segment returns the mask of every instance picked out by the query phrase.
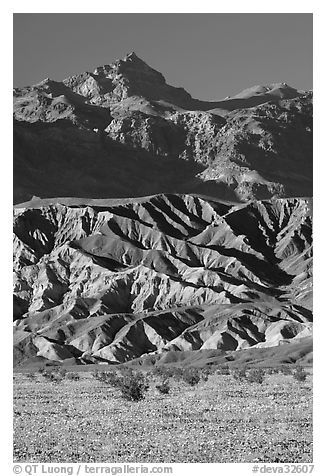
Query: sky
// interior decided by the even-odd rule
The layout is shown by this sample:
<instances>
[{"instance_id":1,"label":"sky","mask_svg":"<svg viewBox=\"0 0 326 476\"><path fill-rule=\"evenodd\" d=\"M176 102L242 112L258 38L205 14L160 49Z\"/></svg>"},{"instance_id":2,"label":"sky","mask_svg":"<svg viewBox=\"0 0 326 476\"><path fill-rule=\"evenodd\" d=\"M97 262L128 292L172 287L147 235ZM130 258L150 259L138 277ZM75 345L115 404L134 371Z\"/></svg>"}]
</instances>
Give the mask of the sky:
<instances>
[{"instance_id":1,"label":"sky","mask_svg":"<svg viewBox=\"0 0 326 476\"><path fill-rule=\"evenodd\" d=\"M216 100L233 95L253 85L285 82L298 89L312 89L313 61L312 45L313 41L313 15L306 13L236 13L232 14L212 13L101 13L70 13L14 13L13 67L14 87L20 87L37 83L47 77L58 80L86 71L92 71L98 66L110 63L133 51L149 65L163 74L170 85L184 87L193 97L204 100Z\"/></svg>"}]
</instances>

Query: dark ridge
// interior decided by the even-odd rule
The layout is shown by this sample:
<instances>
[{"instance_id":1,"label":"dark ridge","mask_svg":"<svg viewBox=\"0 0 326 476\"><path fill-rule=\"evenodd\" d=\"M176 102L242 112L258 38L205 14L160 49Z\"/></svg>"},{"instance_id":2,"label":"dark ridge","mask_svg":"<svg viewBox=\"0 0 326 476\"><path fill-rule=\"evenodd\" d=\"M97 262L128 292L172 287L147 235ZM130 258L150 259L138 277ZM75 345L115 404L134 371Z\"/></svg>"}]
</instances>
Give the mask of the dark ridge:
<instances>
[{"instance_id":1,"label":"dark ridge","mask_svg":"<svg viewBox=\"0 0 326 476\"><path fill-rule=\"evenodd\" d=\"M288 275L286 272L275 265L267 261L263 261L258 258L252 254L241 251L234 248L226 248L219 246L208 246L206 247L218 251L221 255L228 256L233 256L237 258L240 263L244 264L247 268L249 270L263 281L270 284L279 286L288 285L292 282L293 276Z\"/></svg>"},{"instance_id":2,"label":"dark ridge","mask_svg":"<svg viewBox=\"0 0 326 476\"><path fill-rule=\"evenodd\" d=\"M204 219L200 218L199 210L200 210L199 204L197 202L199 201L194 198L194 203L196 207L197 212L197 216L187 208L184 201L182 196L175 194L166 194L166 197L173 207L180 211L183 214L189 217L191 221L196 223L199 227L204 228L208 224Z\"/></svg>"},{"instance_id":3,"label":"dark ridge","mask_svg":"<svg viewBox=\"0 0 326 476\"><path fill-rule=\"evenodd\" d=\"M272 247L276 240L276 235L271 230L264 226L264 230L268 236L263 236L259 226L261 222L261 215L255 206L248 208L235 210L224 217L226 221L233 231L237 236L245 234L251 247L256 251L263 254L267 258L269 262L274 263L279 262L276 258Z\"/></svg>"},{"instance_id":4,"label":"dark ridge","mask_svg":"<svg viewBox=\"0 0 326 476\"><path fill-rule=\"evenodd\" d=\"M51 252L54 246L54 237L56 229L55 224L46 219L42 214L40 210L32 210L34 211L29 211L22 216L19 216L14 223L14 232L18 238L32 248L35 252L37 257L39 258L45 254ZM46 239L45 243L34 237L32 234L37 229Z\"/></svg>"},{"instance_id":5,"label":"dark ridge","mask_svg":"<svg viewBox=\"0 0 326 476\"><path fill-rule=\"evenodd\" d=\"M97 256L83 249L78 242L79 241L73 241L69 243L70 247L77 250L81 253L88 257L90 257L94 263L104 268L114 272L118 272L124 270L128 268L128 266L122 263L111 258L101 256Z\"/></svg>"},{"instance_id":6,"label":"dark ridge","mask_svg":"<svg viewBox=\"0 0 326 476\"><path fill-rule=\"evenodd\" d=\"M126 206L108 207L108 211L109 211L115 215L127 218L131 220L137 221L142 224L151 228L153 228L153 224L143 221L132 207L128 204Z\"/></svg>"},{"instance_id":7,"label":"dark ridge","mask_svg":"<svg viewBox=\"0 0 326 476\"><path fill-rule=\"evenodd\" d=\"M148 203L144 203L143 206L148 212L153 219L157 226L157 227L161 232L178 239L182 239L184 238L184 234L178 229L174 227L169 223L167 221L161 211L156 208L156 206L149 202Z\"/></svg>"},{"instance_id":8,"label":"dark ridge","mask_svg":"<svg viewBox=\"0 0 326 476\"><path fill-rule=\"evenodd\" d=\"M231 320L228 320L227 324L227 328L231 331L235 332L237 334L242 338L249 341L251 347L259 342L265 342L265 334L259 331L258 328L251 320L248 316L244 314L239 318L235 318ZM255 335L252 337L249 333ZM237 324L237 326L234 325Z\"/></svg>"},{"instance_id":9,"label":"dark ridge","mask_svg":"<svg viewBox=\"0 0 326 476\"><path fill-rule=\"evenodd\" d=\"M191 237L196 235L200 231L203 229L203 225L201 222L198 228L196 228L192 227L183 221L182 218L175 214L175 212L168 205L165 200L153 200L152 204L153 203L157 209L161 211L163 215L166 215L170 217L175 223L179 225L186 230L187 234L187 236ZM189 217L189 213L185 215ZM204 226L205 227L206 223Z\"/></svg>"},{"instance_id":10,"label":"dark ridge","mask_svg":"<svg viewBox=\"0 0 326 476\"><path fill-rule=\"evenodd\" d=\"M101 230L100 230L102 234L106 235L107 234L107 230L111 230L114 234L121 238L122 240L132 244L135 247L144 250L148 249L139 241L134 239L133 239L126 235L125 234L121 229L115 220L114 218L109 220L102 226Z\"/></svg>"}]
</instances>

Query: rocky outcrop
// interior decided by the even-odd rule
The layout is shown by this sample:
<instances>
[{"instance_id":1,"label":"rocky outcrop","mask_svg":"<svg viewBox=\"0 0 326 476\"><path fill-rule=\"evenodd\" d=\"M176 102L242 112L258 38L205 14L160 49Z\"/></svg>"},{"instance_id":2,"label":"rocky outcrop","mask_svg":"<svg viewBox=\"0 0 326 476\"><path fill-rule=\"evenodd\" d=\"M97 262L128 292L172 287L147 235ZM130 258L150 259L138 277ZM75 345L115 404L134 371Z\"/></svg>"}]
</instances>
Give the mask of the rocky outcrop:
<instances>
[{"instance_id":1,"label":"rocky outcrop","mask_svg":"<svg viewBox=\"0 0 326 476\"><path fill-rule=\"evenodd\" d=\"M160 195L138 199L114 200L78 200L70 199L40 200L15 207L14 234L14 256L15 278L14 303L15 355L18 363L36 355L53 360L75 359L81 362L125 362L143 355L174 351L215 349L225 351L274 346L282 342L298 340L311 335L311 202L306 199L280 199L233 205L189 195Z\"/></svg>"}]
</instances>

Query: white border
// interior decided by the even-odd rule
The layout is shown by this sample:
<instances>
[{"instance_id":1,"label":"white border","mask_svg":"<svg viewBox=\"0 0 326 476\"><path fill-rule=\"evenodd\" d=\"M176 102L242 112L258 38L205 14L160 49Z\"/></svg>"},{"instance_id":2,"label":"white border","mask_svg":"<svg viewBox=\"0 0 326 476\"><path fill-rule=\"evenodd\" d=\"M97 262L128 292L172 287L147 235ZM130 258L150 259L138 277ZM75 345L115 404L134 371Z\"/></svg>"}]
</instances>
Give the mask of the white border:
<instances>
[{"instance_id":1,"label":"white border","mask_svg":"<svg viewBox=\"0 0 326 476\"><path fill-rule=\"evenodd\" d=\"M322 2L312 1L285 1L273 0L273 2L254 1L246 2L234 1L220 2L204 1L196 2L167 0L162 3L133 1L113 2L100 0L93 3L70 2L59 0L48 2L37 0L30 2L16 0L1 6L1 98L2 112L0 116L2 136L1 158L3 171L1 189L1 262L1 297L4 304L2 315L4 333L11 332L11 282L8 278L11 274L12 261L11 254L12 244L11 240L12 178L12 126L11 117L12 59L13 55L12 40L12 13L177 13L314 13L314 95L315 99L314 114L314 200L315 204L314 237L315 257L314 263L315 343L314 385L314 458L315 466L314 475L324 474L324 450L325 395L324 391L325 371L323 339L326 334L323 296L325 284L325 262L326 220L325 173L325 131L324 116L326 112L325 96L326 92L326 77L324 73L325 53L325 32L326 24L325 11ZM2 416L1 449L4 474L12 474L12 372L11 363L7 356L11 354L11 342L8 338L7 344L2 352L3 359L2 364ZM210 474L250 474L249 466L229 463L225 464L198 465L180 464L175 474L186 474L202 470Z\"/></svg>"}]
</instances>

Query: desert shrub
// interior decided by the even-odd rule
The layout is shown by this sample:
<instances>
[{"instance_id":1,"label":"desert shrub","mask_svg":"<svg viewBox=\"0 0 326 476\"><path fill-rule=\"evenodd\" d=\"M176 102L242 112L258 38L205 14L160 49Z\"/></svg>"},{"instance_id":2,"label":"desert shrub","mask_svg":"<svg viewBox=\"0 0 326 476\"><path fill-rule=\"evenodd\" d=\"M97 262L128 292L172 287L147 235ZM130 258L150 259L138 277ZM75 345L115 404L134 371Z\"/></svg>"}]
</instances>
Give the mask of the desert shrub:
<instances>
[{"instance_id":1,"label":"desert shrub","mask_svg":"<svg viewBox=\"0 0 326 476\"><path fill-rule=\"evenodd\" d=\"M266 367L265 369L265 373L269 375L275 374L279 373L280 369L276 367Z\"/></svg>"},{"instance_id":2,"label":"desert shrub","mask_svg":"<svg viewBox=\"0 0 326 476\"><path fill-rule=\"evenodd\" d=\"M305 381L308 375L308 374L304 369L302 366L299 365L295 367L293 374L293 378L298 381L302 382Z\"/></svg>"},{"instance_id":3,"label":"desert shrub","mask_svg":"<svg viewBox=\"0 0 326 476\"><path fill-rule=\"evenodd\" d=\"M34 372L28 372L27 374L26 372L26 377L30 380L35 380L36 378L36 376Z\"/></svg>"},{"instance_id":4,"label":"desert shrub","mask_svg":"<svg viewBox=\"0 0 326 476\"><path fill-rule=\"evenodd\" d=\"M50 379L52 383L57 384L61 383L63 379L63 377L58 374L54 373L52 374Z\"/></svg>"},{"instance_id":5,"label":"desert shrub","mask_svg":"<svg viewBox=\"0 0 326 476\"><path fill-rule=\"evenodd\" d=\"M231 372L230 371L229 367L227 365L223 365L223 366L218 367L217 372L218 374L223 375L230 375Z\"/></svg>"},{"instance_id":6,"label":"desert shrub","mask_svg":"<svg viewBox=\"0 0 326 476\"><path fill-rule=\"evenodd\" d=\"M57 371L57 373L63 380L66 376L67 372L66 368L62 367Z\"/></svg>"},{"instance_id":7,"label":"desert shrub","mask_svg":"<svg viewBox=\"0 0 326 476\"><path fill-rule=\"evenodd\" d=\"M101 382L107 383L107 373L109 372L95 370L92 374L93 377Z\"/></svg>"},{"instance_id":8,"label":"desert shrub","mask_svg":"<svg viewBox=\"0 0 326 476\"><path fill-rule=\"evenodd\" d=\"M280 372L284 375L292 375L292 369L290 365L284 365L280 367Z\"/></svg>"},{"instance_id":9,"label":"desert shrub","mask_svg":"<svg viewBox=\"0 0 326 476\"><path fill-rule=\"evenodd\" d=\"M156 385L157 390L161 393L164 394L168 394L170 392L171 388L168 379L164 379L160 384Z\"/></svg>"},{"instance_id":10,"label":"desert shrub","mask_svg":"<svg viewBox=\"0 0 326 476\"><path fill-rule=\"evenodd\" d=\"M51 371L47 369L43 369L42 376L47 380L51 380L52 373Z\"/></svg>"},{"instance_id":11,"label":"desert shrub","mask_svg":"<svg viewBox=\"0 0 326 476\"><path fill-rule=\"evenodd\" d=\"M103 382L114 387L118 387L120 386L121 378L123 378L116 373L118 372L112 371L105 371L107 372L102 372L102 375L99 377L101 378ZM127 372L128 374L130 373L128 372Z\"/></svg>"},{"instance_id":12,"label":"desert shrub","mask_svg":"<svg viewBox=\"0 0 326 476\"><path fill-rule=\"evenodd\" d=\"M92 376L101 382L114 387L119 387L120 385L121 380L122 376L120 375L115 371L97 371L96 369L96 371L92 373ZM131 372L128 368L127 370L121 370L122 374L122 375L127 374Z\"/></svg>"},{"instance_id":13,"label":"desert shrub","mask_svg":"<svg viewBox=\"0 0 326 476\"><path fill-rule=\"evenodd\" d=\"M236 380L242 381L246 379L247 375L246 374L246 368L244 367L240 367L242 368L237 368L232 371L232 377Z\"/></svg>"},{"instance_id":14,"label":"desert shrub","mask_svg":"<svg viewBox=\"0 0 326 476\"><path fill-rule=\"evenodd\" d=\"M172 379L177 380L177 381L182 379L183 372L182 368L175 367L157 366L159 367L155 367L153 371L153 375L156 376L160 377L163 379Z\"/></svg>"},{"instance_id":15,"label":"desert shrub","mask_svg":"<svg viewBox=\"0 0 326 476\"><path fill-rule=\"evenodd\" d=\"M57 371L45 370L42 374L43 377L48 381L55 384L61 383L63 379L63 376Z\"/></svg>"},{"instance_id":16,"label":"desert shrub","mask_svg":"<svg viewBox=\"0 0 326 476\"><path fill-rule=\"evenodd\" d=\"M192 386L197 385L200 381L201 377L200 375L200 371L196 368L185 368L182 374L182 379L188 384Z\"/></svg>"},{"instance_id":17,"label":"desert shrub","mask_svg":"<svg viewBox=\"0 0 326 476\"><path fill-rule=\"evenodd\" d=\"M166 376L163 367L157 366L155 366L150 372L153 378L163 378L163 380Z\"/></svg>"},{"instance_id":18,"label":"desert shrub","mask_svg":"<svg viewBox=\"0 0 326 476\"><path fill-rule=\"evenodd\" d=\"M76 381L78 381L80 378L79 374L76 372L68 372L67 374L66 372L66 376L67 380Z\"/></svg>"},{"instance_id":19,"label":"desert shrub","mask_svg":"<svg viewBox=\"0 0 326 476\"><path fill-rule=\"evenodd\" d=\"M210 376L211 375L215 372L214 368L210 367L205 367L200 369L200 378L205 382L207 381Z\"/></svg>"},{"instance_id":20,"label":"desert shrub","mask_svg":"<svg viewBox=\"0 0 326 476\"><path fill-rule=\"evenodd\" d=\"M99 372L100 371L96 370L91 373L92 377L98 380L99 380Z\"/></svg>"},{"instance_id":21,"label":"desert shrub","mask_svg":"<svg viewBox=\"0 0 326 476\"><path fill-rule=\"evenodd\" d=\"M168 367L162 366L155 366L152 371L153 375L157 377L163 377L169 374L170 373L170 369Z\"/></svg>"},{"instance_id":22,"label":"desert shrub","mask_svg":"<svg viewBox=\"0 0 326 476\"><path fill-rule=\"evenodd\" d=\"M184 368L172 367L169 369L169 374L174 380L179 381L183 379L184 372Z\"/></svg>"},{"instance_id":23,"label":"desert shrub","mask_svg":"<svg viewBox=\"0 0 326 476\"><path fill-rule=\"evenodd\" d=\"M264 369L260 368L255 368L248 370L246 373L246 379L251 383L257 383L262 384L264 380L265 374Z\"/></svg>"},{"instance_id":24,"label":"desert shrub","mask_svg":"<svg viewBox=\"0 0 326 476\"><path fill-rule=\"evenodd\" d=\"M50 375L50 381L55 384L57 384L61 383L64 378L62 374L59 372L51 372Z\"/></svg>"},{"instance_id":25,"label":"desert shrub","mask_svg":"<svg viewBox=\"0 0 326 476\"><path fill-rule=\"evenodd\" d=\"M116 375L113 381L114 386L118 387L121 392L122 397L128 400L133 401L139 401L145 398L145 394L149 387L147 380L141 372L137 371L128 371L119 376Z\"/></svg>"}]
</instances>

